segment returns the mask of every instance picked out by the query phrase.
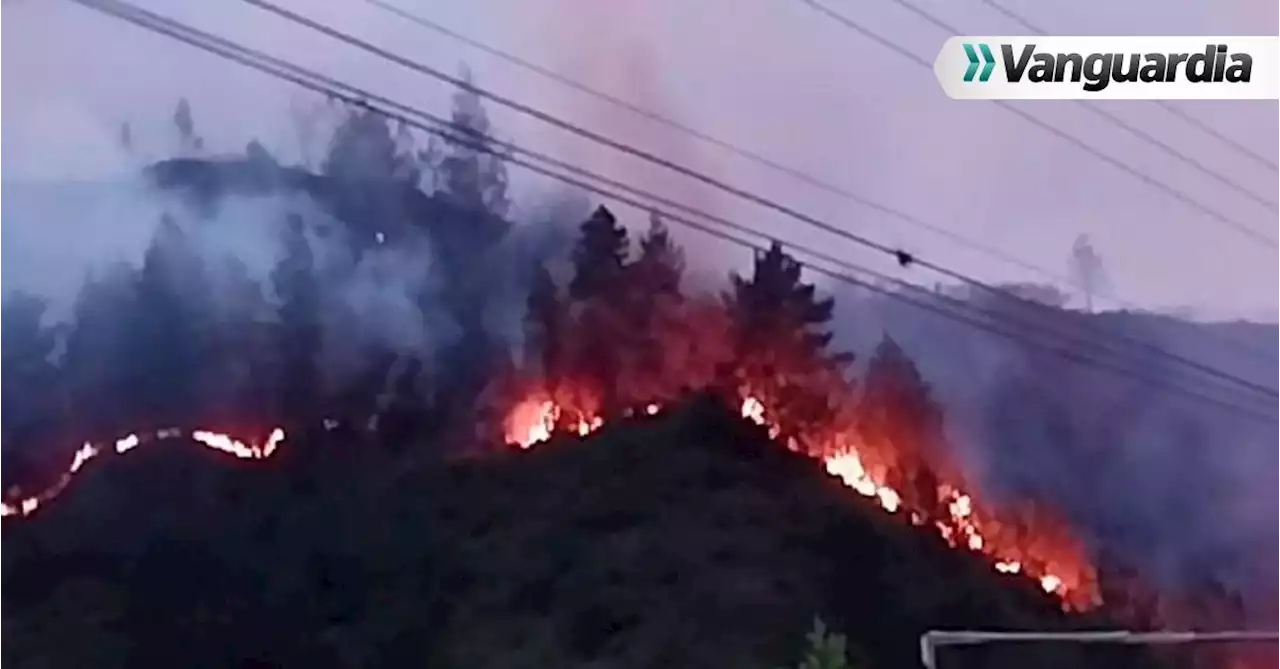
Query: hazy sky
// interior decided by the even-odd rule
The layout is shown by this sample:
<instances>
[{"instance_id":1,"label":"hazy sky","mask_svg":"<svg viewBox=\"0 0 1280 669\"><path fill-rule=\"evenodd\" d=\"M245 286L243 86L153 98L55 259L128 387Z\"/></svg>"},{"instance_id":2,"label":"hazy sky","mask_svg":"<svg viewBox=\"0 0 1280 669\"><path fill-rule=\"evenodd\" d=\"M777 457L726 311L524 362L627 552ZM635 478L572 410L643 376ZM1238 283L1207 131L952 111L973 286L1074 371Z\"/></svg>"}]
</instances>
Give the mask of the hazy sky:
<instances>
[{"instance_id":1,"label":"hazy sky","mask_svg":"<svg viewBox=\"0 0 1280 669\"><path fill-rule=\"evenodd\" d=\"M1208 316L1276 317L1278 254L988 102L948 100L929 71L830 21L798 0L460 1L397 0L401 6L622 97L1061 275L1074 237L1087 232L1103 256L1119 295L1149 307L1191 306ZM307 98L287 85L61 0L13 0L3 8L3 178L16 179L100 179L129 168L114 147L120 122L129 120L145 154L163 156L173 104L180 95L190 98L199 130L216 150L231 151L255 136L287 159L298 154L288 103ZM439 36L357 0L279 0L281 4L449 72L466 60L482 85L787 203L824 220L987 280L1029 280L1038 278L929 232L796 182ZM138 4L434 112L447 109L448 87L232 0L140 0ZM1277 3L1267 0L1005 2L1031 21L1057 34L1277 34ZM498 133L767 230L928 285L937 279L918 269L901 272L873 254L784 218L491 106ZM1277 236L1277 216L1069 102L1030 102L1019 106L1265 233ZM1278 177L1149 102L1113 102L1105 108L1275 201ZM1277 102L1182 102L1180 107L1275 161L1278 145ZM827 4L930 60L949 36L890 0L827 0ZM1019 28L979 0L916 0L917 4L970 34L1019 34ZM695 237L684 237L699 255L741 259ZM7 225L36 225L39 221L9 218Z\"/></svg>"}]
</instances>

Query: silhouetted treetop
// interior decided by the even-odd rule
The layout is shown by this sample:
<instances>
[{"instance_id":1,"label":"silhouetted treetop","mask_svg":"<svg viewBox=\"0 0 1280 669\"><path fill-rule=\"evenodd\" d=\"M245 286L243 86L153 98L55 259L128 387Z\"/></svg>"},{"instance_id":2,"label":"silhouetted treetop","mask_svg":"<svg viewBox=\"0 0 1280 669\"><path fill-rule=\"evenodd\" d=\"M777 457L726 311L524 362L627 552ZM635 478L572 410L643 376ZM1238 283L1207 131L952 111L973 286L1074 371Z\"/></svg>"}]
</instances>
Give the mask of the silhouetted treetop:
<instances>
[{"instance_id":1,"label":"silhouetted treetop","mask_svg":"<svg viewBox=\"0 0 1280 669\"><path fill-rule=\"evenodd\" d=\"M629 251L629 241L627 231L607 208L601 204L580 227L581 233L572 255L574 274L569 289L573 299L583 300L602 295L616 289L621 278Z\"/></svg>"},{"instance_id":2,"label":"silhouetted treetop","mask_svg":"<svg viewBox=\"0 0 1280 669\"><path fill-rule=\"evenodd\" d=\"M178 142L178 152L182 155L192 156L201 152L204 146L204 141L196 132L191 108L187 98L181 98L176 105L173 116L173 122L176 130Z\"/></svg>"},{"instance_id":3,"label":"silhouetted treetop","mask_svg":"<svg viewBox=\"0 0 1280 669\"><path fill-rule=\"evenodd\" d=\"M347 182L380 182L391 183L405 180L407 175L413 173L412 158L402 154L385 116L371 109L353 106L346 109L346 114L335 130L330 142L327 155L323 162L322 171L325 175Z\"/></svg>"},{"instance_id":4,"label":"silhouetted treetop","mask_svg":"<svg viewBox=\"0 0 1280 669\"><path fill-rule=\"evenodd\" d=\"M676 296L680 294L681 282L684 269L684 253L674 242L665 224L657 213L653 212L650 217L650 224L646 233L640 240L640 253L631 270L637 275L640 289L663 295Z\"/></svg>"},{"instance_id":5,"label":"silhouetted treetop","mask_svg":"<svg viewBox=\"0 0 1280 669\"><path fill-rule=\"evenodd\" d=\"M807 346L815 354L825 349L833 336L823 328L832 318L834 303L832 298L820 299L816 297L816 286L801 281L802 265L784 251L780 243L774 242L767 252L757 254L751 279L746 279L735 274L731 277L733 290L728 299L730 308L737 320L742 344L749 349L762 343L767 343L789 332L799 333Z\"/></svg>"},{"instance_id":6,"label":"silhouetted treetop","mask_svg":"<svg viewBox=\"0 0 1280 669\"><path fill-rule=\"evenodd\" d=\"M464 83L454 94L449 133L441 138L434 150L436 192L445 196L456 206L465 211L485 212L498 219L503 219L509 214L508 181L505 162L491 139L492 127L480 97L472 85L471 71L464 66L459 73Z\"/></svg>"}]
</instances>

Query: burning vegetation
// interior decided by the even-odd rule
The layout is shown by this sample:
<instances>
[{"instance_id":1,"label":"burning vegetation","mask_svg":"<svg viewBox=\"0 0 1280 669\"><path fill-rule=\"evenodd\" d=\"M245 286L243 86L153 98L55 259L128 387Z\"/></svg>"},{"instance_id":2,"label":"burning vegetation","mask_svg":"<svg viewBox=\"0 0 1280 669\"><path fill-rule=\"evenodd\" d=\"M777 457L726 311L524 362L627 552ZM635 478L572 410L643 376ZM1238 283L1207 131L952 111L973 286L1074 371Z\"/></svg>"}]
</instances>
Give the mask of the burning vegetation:
<instances>
[{"instance_id":1,"label":"burning vegetation","mask_svg":"<svg viewBox=\"0 0 1280 669\"><path fill-rule=\"evenodd\" d=\"M204 206L225 194L274 188L297 190L335 211L346 227L324 230L294 212L273 223L281 254L264 288L249 279L244 267L208 268L191 228L165 215L139 270L118 266L90 277L78 298L69 332L43 324L43 303L26 296L5 300L6 525L30 517L30 525L85 469L100 460L125 457L152 442L186 440L240 460L261 461L314 441L350 441L366 452L423 455L412 447L431 443L435 462L486 443L489 462L515 451L535 451L560 435L584 437L622 421L662 416L694 396L713 395L781 453L807 457L902 531L927 535L986 564L987 576L1053 596L1063 611L1086 618L1105 604L1098 568L1085 544L1052 510L1031 503L989 504L961 467L947 441L943 410L908 354L887 336L855 375L852 354L831 350L833 300L821 297L780 243L759 252L749 276L734 275L722 295L686 285L684 254L657 213L636 245L610 209L600 205L582 221L568 258L550 252L533 259L509 254L505 167L481 147L489 123L473 93L463 90L455 102L454 122L465 137L420 148L369 110L347 109L320 170L279 167L260 145L243 161L179 160L155 165L149 174L160 187L179 190ZM352 294L353 279L372 268L379 291L399 277L394 265L365 262L427 247L437 252L427 280L396 286L423 325L430 315L448 321L458 335L432 350L407 350L380 336L348 341L350 323L381 326L335 296ZM486 324L486 310L505 298L503 278L522 287L523 333L506 339ZM249 439L233 428L247 420L274 427ZM84 444L70 453L40 450L50 443ZM192 133L189 108L179 133ZM346 372L330 373L336 356ZM517 276L493 276L515 266Z\"/></svg>"},{"instance_id":2,"label":"burning vegetation","mask_svg":"<svg viewBox=\"0 0 1280 669\"><path fill-rule=\"evenodd\" d=\"M831 335L821 328L831 317L833 302L817 298L814 285L802 282L801 267L776 244L757 258L751 277L732 277L732 290L717 300L705 295L687 296L682 289L683 257L660 218L654 216L631 261L627 230L602 206L581 227L581 237L573 255L573 276L564 295L544 266L536 270L528 302L523 363L497 381L504 441L527 449L561 431L585 436L613 418L638 412L651 415L691 393L713 389L740 407L742 417L766 428L779 446L811 455L849 487L907 523L936 531L953 547L985 555L997 572L1029 576L1070 609L1084 610L1101 604L1097 575L1083 547L1060 522L1042 512L1000 512L980 506L948 456L940 410L907 355L888 338L877 349L859 390L847 378L852 355L827 351ZM131 433L110 444L84 443L52 485L35 495L11 488L3 515L30 515L63 491L83 466L105 449L122 455L144 441L183 437L241 459L269 458L285 435L278 427L258 446L215 431L166 428L144 433Z\"/></svg>"},{"instance_id":3,"label":"burning vegetation","mask_svg":"<svg viewBox=\"0 0 1280 669\"><path fill-rule=\"evenodd\" d=\"M227 434L198 429L186 433L180 428L170 427L143 434L131 433L108 444L97 444L86 442L75 452L67 469L58 476L53 484L33 494L27 494L19 487L11 487L5 495L12 501L0 502L0 517L21 516L30 516L51 502L66 490L83 467L104 453L123 455L144 444L168 440L187 439L213 451L223 453L242 460L263 460L273 455L286 436L281 428L275 428L261 444L246 443Z\"/></svg>"},{"instance_id":4,"label":"burning vegetation","mask_svg":"<svg viewBox=\"0 0 1280 669\"><path fill-rule=\"evenodd\" d=\"M986 555L997 572L1029 576L1070 609L1089 609L1101 603L1096 572L1083 546L1061 522L1042 512L1000 512L980 506L948 457L941 412L907 355L887 337L872 358L860 390L849 379L850 355L828 351L831 335L822 328L831 318L833 302L817 298L814 285L802 282L801 267L777 244L757 257L751 277L732 276L732 290L717 301L707 296L686 296L681 287L683 259L660 219L654 216L634 260L629 259L627 231L602 207L582 225L582 237L573 257L574 273L566 295L560 294L548 271L539 270L529 305L524 366L516 376L516 398L506 415L505 440L527 449L559 432L587 435L614 417L642 413L653 414L692 391L713 389L740 407L742 417L764 427L779 446L809 454L852 489L908 523L937 531L953 547Z\"/></svg>"}]
</instances>

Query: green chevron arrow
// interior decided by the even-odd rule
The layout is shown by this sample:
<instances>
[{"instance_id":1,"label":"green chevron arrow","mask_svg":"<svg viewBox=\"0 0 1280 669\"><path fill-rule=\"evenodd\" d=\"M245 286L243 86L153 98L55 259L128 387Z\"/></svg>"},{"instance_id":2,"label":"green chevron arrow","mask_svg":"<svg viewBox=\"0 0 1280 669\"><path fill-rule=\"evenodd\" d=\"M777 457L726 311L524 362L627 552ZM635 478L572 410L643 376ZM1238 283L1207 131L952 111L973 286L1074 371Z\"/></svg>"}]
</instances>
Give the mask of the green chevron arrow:
<instances>
[{"instance_id":1,"label":"green chevron arrow","mask_svg":"<svg viewBox=\"0 0 1280 669\"><path fill-rule=\"evenodd\" d=\"M979 59L971 44L965 43L962 45L968 59L969 63L963 78L964 82L971 82L979 66Z\"/></svg>"},{"instance_id":2,"label":"green chevron arrow","mask_svg":"<svg viewBox=\"0 0 1280 669\"><path fill-rule=\"evenodd\" d=\"M984 82L988 81L996 63L994 56L989 47L986 43L980 43L979 47L985 61L985 65L979 77L979 82Z\"/></svg>"},{"instance_id":3,"label":"green chevron arrow","mask_svg":"<svg viewBox=\"0 0 1280 669\"><path fill-rule=\"evenodd\" d=\"M972 44L964 43L963 47L969 62L964 77L964 82L971 82L978 70L979 64L983 65L982 70L978 77L978 82L987 82L995 66L995 58L988 45L984 43L979 43L978 48L981 52L981 59Z\"/></svg>"}]
</instances>

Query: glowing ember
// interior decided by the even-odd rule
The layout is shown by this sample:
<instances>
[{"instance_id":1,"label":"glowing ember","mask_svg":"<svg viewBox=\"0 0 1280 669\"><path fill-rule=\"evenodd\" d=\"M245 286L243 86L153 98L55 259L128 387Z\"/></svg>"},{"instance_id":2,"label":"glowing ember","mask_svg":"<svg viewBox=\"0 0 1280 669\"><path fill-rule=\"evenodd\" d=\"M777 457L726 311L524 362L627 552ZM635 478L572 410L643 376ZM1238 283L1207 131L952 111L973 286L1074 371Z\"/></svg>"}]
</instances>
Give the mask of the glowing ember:
<instances>
[{"instance_id":1,"label":"glowing ember","mask_svg":"<svg viewBox=\"0 0 1280 669\"><path fill-rule=\"evenodd\" d=\"M138 446L141 442L138 436L134 434L130 434L124 438L120 439L115 442L115 449L117 453L122 454Z\"/></svg>"},{"instance_id":2,"label":"glowing ember","mask_svg":"<svg viewBox=\"0 0 1280 669\"><path fill-rule=\"evenodd\" d=\"M1020 572L1022 566L1016 561L997 561L994 566L998 572L1010 574L1016 574Z\"/></svg>"},{"instance_id":3,"label":"glowing ember","mask_svg":"<svg viewBox=\"0 0 1280 669\"><path fill-rule=\"evenodd\" d=\"M1023 574L1035 580L1044 591L1061 598L1066 609L1088 609L1100 603L1096 581L1091 565L1059 560L1053 564L1070 564L1071 579L1063 578L1068 574L1051 571L1046 562L1028 562L1012 541L994 541L981 530L985 526L999 528L994 520L979 514L970 495L952 486L939 485L940 498L945 504L949 518L933 525L948 545L988 556L996 572L1007 574ZM896 515L903 507L902 495L870 470L859 453L862 445L851 442L835 444L834 454L823 458L824 469L857 493L873 501L886 512ZM549 438L562 423L561 410L553 401L544 396L520 402L508 415L506 435L509 443L525 450ZM741 416L767 429L770 439L778 439L782 429L768 420L767 406L759 399L749 395L741 403ZM584 436L599 428L603 421L596 417L589 419L581 418L562 425L561 429ZM924 519L913 510L908 516L912 524L921 525ZM789 438L785 446L792 450L799 450L798 442ZM644 412L650 415L657 413L657 405L648 405Z\"/></svg>"}]
</instances>

